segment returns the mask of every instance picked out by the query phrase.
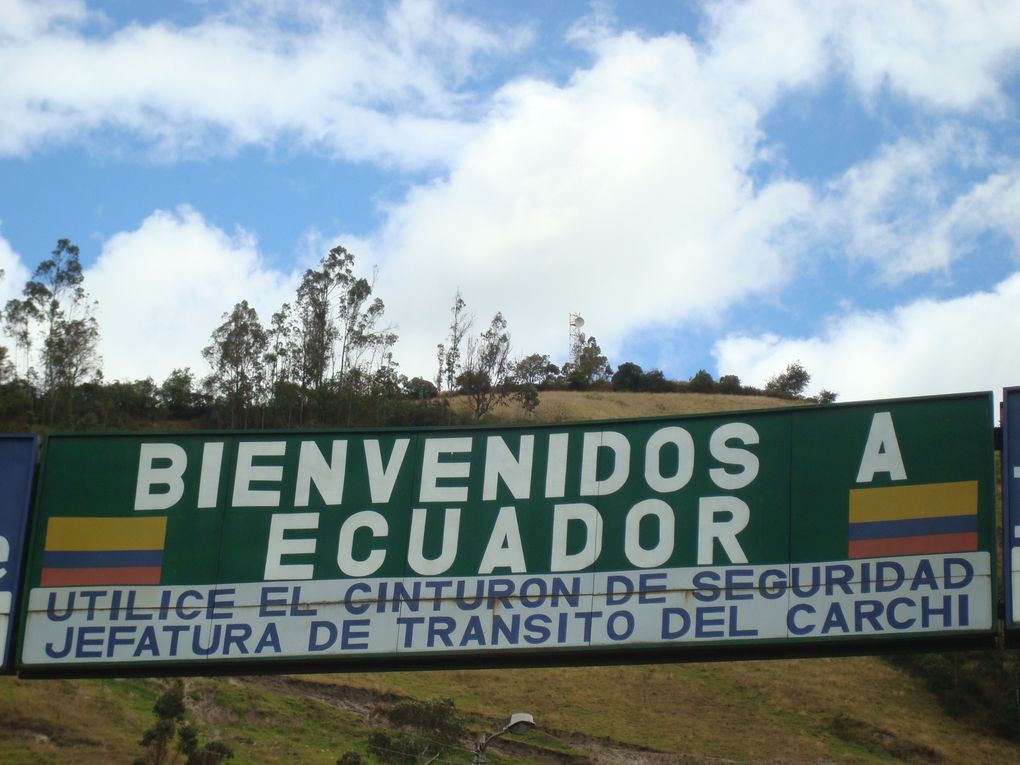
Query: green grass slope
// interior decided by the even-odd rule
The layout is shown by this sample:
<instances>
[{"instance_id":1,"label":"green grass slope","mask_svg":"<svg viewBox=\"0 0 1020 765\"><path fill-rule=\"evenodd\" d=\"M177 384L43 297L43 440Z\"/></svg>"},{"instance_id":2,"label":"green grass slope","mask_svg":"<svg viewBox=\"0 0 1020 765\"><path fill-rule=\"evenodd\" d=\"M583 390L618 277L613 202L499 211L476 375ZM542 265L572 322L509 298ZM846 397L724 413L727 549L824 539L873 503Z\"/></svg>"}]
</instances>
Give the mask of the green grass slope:
<instances>
[{"instance_id":1,"label":"green grass slope","mask_svg":"<svg viewBox=\"0 0 1020 765\"><path fill-rule=\"evenodd\" d=\"M749 763L788 765L815 763L1020 763L1020 747L975 725L949 717L920 681L882 658L858 657L616 667L415 672L188 679L188 706L205 739L221 738L234 746L234 763L331 765L350 749L367 756L368 733L385 724L378 710L400 698L453 698L474 733L491 732L510 711L531 711L540 728L527 737L501 739L489 749L489 762L500 765L529 762L547 765L649 765ZM0 678L0 765L73 762L82 765L127 765L143 753L137 741L153 720L151 709L166 681L149 679L72 681ZM774 403L766 399L672 394L546 394L537 419L566 420L764 407ZM470 740L445 756L439 762L470 763Z\"/></svg>"}]
</instances>

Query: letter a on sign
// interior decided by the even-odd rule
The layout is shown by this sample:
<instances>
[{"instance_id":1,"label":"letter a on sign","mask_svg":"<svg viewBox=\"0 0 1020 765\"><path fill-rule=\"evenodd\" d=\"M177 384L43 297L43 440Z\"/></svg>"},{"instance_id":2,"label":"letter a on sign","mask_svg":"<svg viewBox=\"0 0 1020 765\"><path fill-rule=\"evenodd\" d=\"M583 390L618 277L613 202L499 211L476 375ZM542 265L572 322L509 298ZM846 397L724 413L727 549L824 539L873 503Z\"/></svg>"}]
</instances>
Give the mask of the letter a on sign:
<instances>
[{"instance_id":1,"label":"letter a on sign","mask_svg":"<svg viewBox=\"0 0 1020 765\"><path fill-rule=\"evenodd\" d=\"M907 478L890 412L876 412L873 417L867 441L857 477L857 483L871 483L876 473L888 473L891 480L903 480Z\"/></svg>"}]
</instances>

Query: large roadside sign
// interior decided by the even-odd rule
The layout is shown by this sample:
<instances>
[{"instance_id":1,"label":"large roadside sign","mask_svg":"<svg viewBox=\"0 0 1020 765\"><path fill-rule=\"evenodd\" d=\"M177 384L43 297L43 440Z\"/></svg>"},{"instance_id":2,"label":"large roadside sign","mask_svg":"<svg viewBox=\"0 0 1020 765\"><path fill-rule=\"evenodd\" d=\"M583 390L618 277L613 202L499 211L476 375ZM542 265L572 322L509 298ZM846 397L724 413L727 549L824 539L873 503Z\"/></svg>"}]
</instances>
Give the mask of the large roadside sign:
<instances>
[{"instance_id":1,"label":"large roadside sign","mask_svg":"<svg viewBox=\"0 0 1020 765\"><path fill-rule=\"evenodd\" d=\"M1001 457L1003 509L1005 626L1011 642L1015 642L1020 632L1020 547L1020 387L1004 388L1001 419L1002 431L1002 453Z\"/></svg>"},{"instance_id":2,"label":"large roadside sign","mask_svg":"<svg viewBox=\"0 0 1020 765\"><path fill-rule=\"evenodd\" d=\"M6 671L12 667L9 659L11 640L21 586L21 576L25 539L38 446L37 437L25 435L0 435L0 671Z\"/></svg>"},{"instance_id":3,"label":"large roadside sign","mask_svg":"<svg viewBox=\"0 0 1020 765\"><path fill-rule=\"evenodd\" d=\"M464 429L52 436L47 440L39 482L19 667L26 674L280 670L680 659L715 652L874 650L901 640L983 638L993 635L994 468L991 393L686 417L520 427Z\"/></svg>"}]
</instances>

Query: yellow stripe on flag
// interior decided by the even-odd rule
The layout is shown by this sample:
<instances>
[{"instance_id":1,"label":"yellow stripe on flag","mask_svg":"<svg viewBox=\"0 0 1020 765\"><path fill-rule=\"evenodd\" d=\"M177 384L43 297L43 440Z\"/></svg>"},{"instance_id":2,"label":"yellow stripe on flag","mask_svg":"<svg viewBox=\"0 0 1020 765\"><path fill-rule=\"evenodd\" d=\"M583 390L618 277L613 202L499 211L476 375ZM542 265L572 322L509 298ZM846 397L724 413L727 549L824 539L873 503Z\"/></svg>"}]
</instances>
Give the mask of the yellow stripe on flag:
<instances>
[{"instance_id":1,"label":"yellow stripe on flag","mask_svg":"<svg viewBox=\"0 0 1020 765\"><path fill-rule=\"evenodd\" d=\"M958 482L850 490L850 523L903 520L977 514L977 481Z\"/></svg>"},{"instance_id":2,"label":"yellow stripe on flag","mask_svg":"<svg viewBox=\"0 0 1020 765\"><path fill-rule=\"evenodd\" d=\"M128 518L82 518L52 517L48 522L45 545L45 551L98 551L151 550L164 549L167 517Z\"/></svg>"}]
</instances>

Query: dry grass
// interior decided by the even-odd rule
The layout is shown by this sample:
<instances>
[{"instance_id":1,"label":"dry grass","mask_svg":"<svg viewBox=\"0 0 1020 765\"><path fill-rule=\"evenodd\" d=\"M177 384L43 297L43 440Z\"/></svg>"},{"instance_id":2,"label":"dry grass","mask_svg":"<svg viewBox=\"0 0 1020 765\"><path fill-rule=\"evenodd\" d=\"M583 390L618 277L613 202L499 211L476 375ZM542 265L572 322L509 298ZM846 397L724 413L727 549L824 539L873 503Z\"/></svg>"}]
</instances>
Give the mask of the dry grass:
<instances>
[{"instance_id":1,"label":"dry grass","mask_svg":"<svg viewBox=\"0 0 1020 765\"><path fill-rule=\"evenodd\" d=\"M799 404L793 401L757 396L737 396L713 394L679 393L638 393L607 391L572 392L566 391L548 391L540 393L540 404L533 414L528 415L517 402L509 402L499 407L484 418L483 422L562 422L604 419L659 416L772 408ZM470 413L470 404L466 397L454 396L449 399L456 412L463 414Z\"/></svg>"}]
</instances>

